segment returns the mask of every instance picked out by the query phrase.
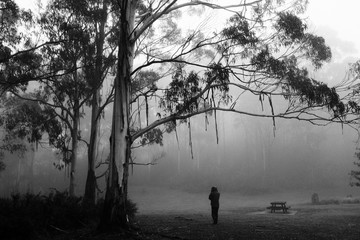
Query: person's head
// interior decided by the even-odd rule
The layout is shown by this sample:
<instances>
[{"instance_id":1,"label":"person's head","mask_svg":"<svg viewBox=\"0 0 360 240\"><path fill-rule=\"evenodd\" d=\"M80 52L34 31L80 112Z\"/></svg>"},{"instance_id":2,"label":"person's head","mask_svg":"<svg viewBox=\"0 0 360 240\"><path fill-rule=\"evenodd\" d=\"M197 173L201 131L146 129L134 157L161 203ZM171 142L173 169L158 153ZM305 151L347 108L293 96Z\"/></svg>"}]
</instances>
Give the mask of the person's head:
<instances>
[{"instance_id":1,"label":"person's head","mask_svg":"<svg viewBox=\"0 0 360 240\"><path fill-rule=\"evenodd\" d=\"M217 190L217 188L213 186L211 189L211 192L216 192Z\"/></svg>"}]
</instances>

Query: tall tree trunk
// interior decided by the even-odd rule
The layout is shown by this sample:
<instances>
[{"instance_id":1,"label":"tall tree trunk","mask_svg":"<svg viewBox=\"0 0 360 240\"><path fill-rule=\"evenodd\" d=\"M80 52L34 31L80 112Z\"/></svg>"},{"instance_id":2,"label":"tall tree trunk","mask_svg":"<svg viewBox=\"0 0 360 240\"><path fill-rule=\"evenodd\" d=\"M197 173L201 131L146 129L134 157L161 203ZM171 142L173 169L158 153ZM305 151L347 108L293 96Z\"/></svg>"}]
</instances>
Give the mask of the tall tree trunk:
<instances>
[{"instance_id":1,"label":"tall tree trunk","mask_svg":"<svg viewBox=\"0 0 360 240\"><path fill-rule=\"evenodd\" d=\"M78 135L80 119L80 102L78 95L79 97L79 89L77 85L76 86L75 93L73 101L74 101L73 110L74 108L74 113L72 117L72 124L71 133L72 145L71 164L70 177L70 181L69 192L70 196L75 196L75 189L76 185L75 180L77 160L78 144ZM73 74L73 78L77 83L78 77L77 72L75 71ZM76 70L76 63L76 62L74 62L74 66Z\"/></svg>"},{"instance_id":2,"label":"tall tree trunk","mask_svg":"<svg viewBox=\"0 0 360 240\"><path fill-rule=\"evenodd\" d=\"M92 104L91 130L90 137L90 143L88 147L88 169L86 182L84 198L84 202L91 205L95 204L96 179L95 172L95 166L96 158L98 154L98 142L99 138L100 120L99 116L100 106L100 91L99 87L93 95Z\"/></svg>"},{"instance_id":3,"label":"tall tree trunk","mask_svg":"<svg viewBox=\"0 0 360 240\"><path fill-rule=\"evenodd\" d=\"M100 128L100 105L101 101L100 94L100 88L103 76L103 50L105 39L105 27L107 19L107 15L108 1L104 0L102 10L104 15L100 24L99 31L97 34L96 43L96 51L95 72L95 76L89 76L91 85L94 92L92 97L92 101L91 106L92 107L91 124L90 143L88 149L88 170L85 189L84 200L87 203L91 204L95 204L96 179L95 172L95 164L98 153L99 132Z\"/></svg>"},{"instance_id":4,"label":"tall tree trunk","mask_svg":"<svg viewBox=\"0 0 360 240\"><path fill-rule=\"evenodd\" d=\"M75 196L76 179L75 174L76 176L77 155L78 143L78 129L80 117L79 102L75 101L74 107L75 111L74 110L73 128L71 132L72 142L72 148L71 161L70 180L69 192L70 196Z\"/></svg>"},{"instance_id":5,"label":"tall tree trunk","mask_svg":"<svg viewBox=\"0 0 360 240\"><path fill-rule=\"evenodd\" d=\"M110 142L110 158L109 169L103 213L100 225L100 229L121 227L126 228L128 225L126 213L126 192L127 187L123 185L127 183L127 179L128 159L130 155L130 146L131 142L129 130L130 86L131 82L130 75L131 73L134 54L134 43L130 41L130 37L134 24L136 1L125 0L121 1L120 26L120 31L118 55L117 76L114 84L115 90L113 115L112 124L112 130Z\"/></svg>"}]
</instances>

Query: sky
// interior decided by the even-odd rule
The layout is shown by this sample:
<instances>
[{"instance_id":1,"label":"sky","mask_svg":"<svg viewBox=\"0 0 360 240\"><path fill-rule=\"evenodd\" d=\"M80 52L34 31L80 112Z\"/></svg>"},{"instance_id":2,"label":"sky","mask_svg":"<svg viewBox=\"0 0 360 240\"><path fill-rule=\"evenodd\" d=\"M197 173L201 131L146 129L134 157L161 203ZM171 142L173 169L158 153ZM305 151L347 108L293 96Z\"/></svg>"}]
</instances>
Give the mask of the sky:
<instances>
[{"instance_id":1,"label":"sky","mask_svg":"<svg viewBox=\"0 0 360 240\"><path fill-rule=\"evenodd\" d=\"M305 16L308 17L309 26L309 30L319 35L324 36L330 46L342 52L332 61L339 61L351 57L359 58L360 52L360 29L359 22L356 17L360 8L360 1L356 0L345 0L341 1L335 0L309 0L309 4ZM33 7L38 0L16 0L19 5L26 8ZM227 5L235 2L232 0L226 0L220 2Z\"/></svg>"},{"instance_id":2,"label":"sky","mask_svg":"<svg viewBox=\"0 0 360 240\"><path fill-rule=\"evenodd\" d=\"M360 1L356 0L345 0L341 1L335 0L310 0L308 9L306 13L309 17L310 23L312 23L311 28L317 33L321 33L326 35L326 39L330 40L331 44L336 44L332 40L336 39L342 45L343 49L348 51L344 53L343 57L352 56L359 56L360 46L360 26L357 18L360 7Z\"/></svg>"},{"instance_id":3,"label":"sky","mask_svg":"<svg viewBox=\"0 0 360 240\"><path fill-rule=\"evenodd\" d=\"M332 53L332 58L330 63L324 65L321 69L316 72L311 73L314 78L324 82L332 86L344 79L350 64L360 59L360 29L359 22L356 17L360 8L360 1L354 0L346 0L342 1L330 0L309 0L308 8L305 14L307 17L309 31L317 35L324 37L327 45L330 46Z\"/></svg>"}]
</instances>

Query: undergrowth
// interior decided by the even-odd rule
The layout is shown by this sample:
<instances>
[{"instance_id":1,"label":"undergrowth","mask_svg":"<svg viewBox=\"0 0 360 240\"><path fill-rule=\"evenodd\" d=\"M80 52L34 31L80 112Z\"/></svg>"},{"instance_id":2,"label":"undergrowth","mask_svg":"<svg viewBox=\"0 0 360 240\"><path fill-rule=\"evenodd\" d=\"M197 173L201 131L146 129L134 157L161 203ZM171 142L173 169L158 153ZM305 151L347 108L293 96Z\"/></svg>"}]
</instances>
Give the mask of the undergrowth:
<instances>
[{"instance_id":1,"label":"undergrowth","mask_svg":"<svg viewBox=\"0 0 360 240\"><path fill-rule=\"evenodd\" d=\"M104 202L100 200L95 206L88 204L84 205L81 197L72 197L66 192L53 191L47 195L36 194L38 195L28 193L23 195L18 194L14 194L9 198L0 198L0 239L38 239L39 237L47 239L54 235L66 233L77 229L86 228L91 228L95 229L99 221ZM137 210L136 204L129 200L127 204L129 217L133 218Z\"/></svg>"}]
</instances>

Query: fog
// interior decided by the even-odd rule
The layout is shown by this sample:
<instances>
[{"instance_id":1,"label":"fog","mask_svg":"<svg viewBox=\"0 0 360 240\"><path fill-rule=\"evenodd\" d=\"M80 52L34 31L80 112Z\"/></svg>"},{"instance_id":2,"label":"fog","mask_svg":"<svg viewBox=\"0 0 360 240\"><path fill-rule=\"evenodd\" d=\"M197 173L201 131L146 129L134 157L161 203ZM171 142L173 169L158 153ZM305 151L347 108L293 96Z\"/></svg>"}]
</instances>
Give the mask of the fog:
<instances>
[{"instance_id":1,"label":"fog","mask_svg":"<svg viewBox=\"0 0 360 240\"><path fill-rule=\"evenodd\" d=\"M356 168L354 154L356 150L357 132L349 127L338 124L331 124L327 126L317 126L305 121L276 119L275 124L271 118L259 118L231 113L217 112L217 120L215 124L214 113L208 115L208 124L204 115L199 115L178 126L176 133L164 134L163 145L152 145L141 148L134 148L132 152L134 161L144 165L135 165L130 169L129 186L129 197L138 204L140 212L157 211L179 211L206 210L209 205L207 197L212 186L217 186L221 194L222 209L235 209L242 206L266 206L272 200L280 200L296 203L310 202L311 195L315 192L322 198L343 198L349 195L360 196L360 188L350 188L350 171ZM63 191L67 190L69 183L69 168L56 169L56 165L63 166L55 151L44 143L27 147L35 149L21 157L16 154L6 154L4 158L6 169L0 173L0 196L9 196L16 191L22 193L29 192L46 194L53 189ZM101 124L101 137L97 162L103 162L109 154L109 138L112 106L108 106ZM78 151L79 161L76 174L76 194L81 196L84 191L87 169L87 149L83 144ZM332 62L326 67L318 72L319 79L330 84L345 74L347 63L343 62ZM244 111L270 114L270 107L264 102L264 110L258 98L250 95L243 97L236 107ZM83 139L89 139L89 109L85 109L85 118L81 121ZM286 103L283 99L273 99L275 113L280 112ZM96 197L101 198L104 194L105 178L98 178L99 190ZM155 119L158 103L152 102L150 118ZM96 175L102 175L107 168L102 164L97 170Z\"/></svg>"},{"instance_id":2,"label":"fog","mask_svg":"<svg viewBox=\"0 0 360 240\"><path fill-rule=\"evenodd\" d=\"M179 149L175 135L167 136L163 147L156 146L141 150L138 157L147 163L165 151L165 156L155 162L157 164L144 167L136 167L130 180L132 188L131 194L143 207L144 212L147 208L162 209L179 209L191 211L192 207L203 208L207 203L207 195L211 186L217 186L222 193L222 200L225 207L230 209L242 206L264 206L272 200L279 199L296 203L309 202L312 193L317 192L321 198L341 198L351 194L355 196L359 195L359 189L349 187L349 173L353 166L356 135L353 130L336 125L324 127L314 126L306 122L277 120L275 132L271 120L239 116L228 117L222 113L219 120L219 141L217 145L213 122L208 127L208 131L204 130L204 120L199 117L196 122L192 121L192 143L193 159L191 155L191 148L188 143L188 128L185 124L178 130L179 140ZM168 190L161 192L160 188Z\"/></svg>"},{"instance_id":3,"label":"fog","mask_svg":"<svg viewBox=\"0 0 360 240\"><path fill-rule=\"evenodd\" d=\"M155 145L133 149L134 162L148 165L134 165L131 169L129 181L129 197L137 203L140 213L166 211L206 211L209 203L207 199L211 186L217 186L221 194L222 209L232 210L244 206L265 206L272 200L282 200L292 203L300 203L309 202L312 193L317 192L321 198L342 198L348 195L360 196L360 189L349 187L350 179L349 173L354 167L357 134L353 129L337 124L325 126L316 126L306 122L292 120L276 119L274 128L272 119L261 118L217 112L218 143L214 115L208 116L209 123L205 125L205 115L200 115L190 120L191 131L187 122L179 125L176 132L164 135L163 146ZM14 192L48 193L52 189L63 191L67 189L69 181L67 167L60 170L54 166L60 162L52 149L39 145L21 157L15 154L5 156L6 169L0 173L0 186L1 196L8 196ZM79 152L79 161L76 179L77 184L76 189L77 195L83 195L87 168L86 149L83 145ZM106 119L102 125L101 154L99 161L104 160L108 154L108 123ZM104 177L98 180L99 189L104 191L105 181ZM261 108L260 103L254 101L248 105L254 109ZM105 167L97 169L97 175L103 174ZM105 193L98 192L99 199ZM189 143L191 133L191 146Z\"/></svg>"}]
</instances>

